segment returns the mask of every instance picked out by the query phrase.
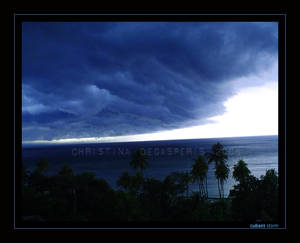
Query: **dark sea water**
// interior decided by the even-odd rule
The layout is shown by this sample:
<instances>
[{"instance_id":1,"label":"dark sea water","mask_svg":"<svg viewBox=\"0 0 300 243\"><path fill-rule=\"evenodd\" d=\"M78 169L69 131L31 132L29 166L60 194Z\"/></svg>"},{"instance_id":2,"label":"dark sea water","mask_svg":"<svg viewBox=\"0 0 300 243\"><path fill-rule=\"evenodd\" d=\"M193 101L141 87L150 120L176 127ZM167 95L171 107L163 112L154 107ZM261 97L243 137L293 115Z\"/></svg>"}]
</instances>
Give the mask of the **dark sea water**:
<instances>
[{"instance_id":1,"label":"dark sea water","mask_svg":"<svg viewBox=\"0 0 300 243\"><path fill-rule=\"evenodd\" d=\"M144 175L162 180L170 173L176 171L185 171L190 170L194 162L193 160L198 154L202 154L210 150L213 144L219 142L224 146L228 153L228 164L230 168L230 176L225 183L225 194L228 195L229 191L236 182L232 177L232 170L233 166L239 159L243 159L247 163L249 168L254 176L259 177L265 173L267 169L275 168L278 172L278 136L260 136L256 137L226 138L199 139L159 141L110 143L80 144L66 145L23 145L22 152L22 160L27 166L30 171L42 157L46 157L51 167L49 173L56 173L62 165L67 162L77 174L83 171L92 171L96 173L98 177L105 179L113 188L117 188L116 184L117 178L126 170L133 172L129 165L131 158L131 153L135 151L139 148L143 148L149 157L149 167L145 170ZM214 165L210 163L208 174L208 189L209 197L218 197L217 183L214 174ZM192 184L191 191L197 190L197 186Z\"/></svg>"}]
</instances>

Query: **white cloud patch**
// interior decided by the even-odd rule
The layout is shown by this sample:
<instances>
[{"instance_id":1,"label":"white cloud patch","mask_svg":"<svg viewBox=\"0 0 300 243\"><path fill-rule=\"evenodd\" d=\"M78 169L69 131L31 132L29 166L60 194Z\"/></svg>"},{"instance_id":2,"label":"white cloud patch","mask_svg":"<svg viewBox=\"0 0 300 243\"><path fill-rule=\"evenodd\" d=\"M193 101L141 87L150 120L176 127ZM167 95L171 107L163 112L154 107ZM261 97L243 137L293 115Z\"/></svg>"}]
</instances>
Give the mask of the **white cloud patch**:
<instances>
[{"instance_id":1,"label":"white cloud patch","mask_svg":"<svg viewBox=\"0 0 300 243\"><path fill-rule=\"evenodd\" d=\"M22 112L28 113L34 115L42 113L51 111L52 109L51 107L44 104L38 100L38 97L41 97L43 94L39 92L27 85L23 85L22 94Z\"/></svg>"},{"instance_id":2,"label":"white cloud patch","mask_svg":"<svg viewBox=\"0 0 300 243\"><path fill-rule=\"evenodd\" d=\"M22 94L22 113L28 113L32 115L37 115L41 113L49 112L54 111L60 111L69 113L75 115L79 116L94 115L99 112L109 104L116 98L107 90L98 88L96 85L92 84L82 86L78 87L73 91L71 96L67 97L62 97L57 94L48 93L43 93L35 89L28 85L23 85Z\"/></svg>"},{"instance_id":3,"label":"white cloud patch","mask_svg":"<svg viewBox=\"0 0 300 243\"><path fill-rule=\"evenodd\" d=\"M114 95L113 97L108 90L104 89L99 89L96 85L90 84L81 88L77 94L77 97L74 97L74 99L70 100L63 101L59 106L59 110L70 113L76 115L84 116L87 115L94 115L101 111L104 108L114 99Z\"/></svg>"}]
</instances>

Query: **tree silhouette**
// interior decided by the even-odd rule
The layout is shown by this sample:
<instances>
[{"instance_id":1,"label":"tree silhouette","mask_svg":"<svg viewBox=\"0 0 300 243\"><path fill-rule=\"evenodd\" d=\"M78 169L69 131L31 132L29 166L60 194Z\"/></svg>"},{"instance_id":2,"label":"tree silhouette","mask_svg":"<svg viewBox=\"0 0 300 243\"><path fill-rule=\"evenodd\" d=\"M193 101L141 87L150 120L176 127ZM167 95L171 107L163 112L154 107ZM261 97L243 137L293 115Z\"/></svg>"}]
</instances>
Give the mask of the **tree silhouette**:
<instances>
[{"instance_id":1,"label":"tree silhouette","mask_svg":"<svg viewBox=\"0 0 300 243\"><path fill-rule=\"evenodd\" d=\"M241 221L254 222L259 219L265 222L278 222L278 177L276 171L273 169L267 170L265 175L261 176L260 180L251 174L247 167L245 163L239 161L234 167L234 172L233 170L234 177L238 178L239 184L235 185L231 191L230 189L230 196L232 199L232 203L231 207L232 217L236 220Z\"/></svg>"},{"instance_id":2,"label":"tree silhouette","mask_svg":"<svg viewBox=\"0 0 300 243\"><path fill-rule=\"evenodd\" d=\"M181 194L182 193L187 192L187 196L188 194L189 184L191 181L191 177L189 173L190 172L184 171L186 172L173 172L166 177L165 180L167 182L171 182L169 183L173 184L176 189L177 193Z\"/></svg>"},{"instance_id":3,"label":"tree silhouette","mask_svg":"<svg viewBox=\"0 0 300 243\"><path fill-rule=\"evenodd\" d=\"M27 168L27 167L23 162L21 165L22 174L21 175L22 188L25 186L23 185L27 185L29 181L30 173Z\"/></svg>"},{"instance_id":4,"label":"tree silhouette","mask_svg":"<svg viewBox=\"0 0 300 243\"><path fill-rule=\"evenodd\" d=\"M130 175L128 171L125 171L120 177L117 182L117 185L124 188L124 189L133 194L137 195L137 194L140 190L144 181L144 179L140 171L137 171L135 175L133 176Z\"/></svg>"},{"instance_id":5,"label":"tree silhouette","mask_svg":"<svg viewBox=\"0 0 300 243\"><path fill-rule=\"evenodd\" d=\"M41 158L41 160L37 163L35 168L28 178L28 181L31 186L36 190L40 192L44 191L49 185L47 178L45 174L46 170L51 167L50 166L47 161L46 158Z\"/></svg>"},{"instance_id":6,"label":"tree silhouette","mask_svg":"<svg viewBox=\"0 0 300 243\"><path fill-rule=\"evenodd\" d=\"M250 174L251 173L249 169L247 168L247 164L242 160L240 160L234 165L233 170L233 178L237 181L241 183L245 182L247 178Z\"/></svg>"},{"instance_id":7,"label":"tree silhouette","mask_svg":"<svg viewBox=\"0 0 300 243\"><path fill-rule=\"evenodd\" d=\"M261 216L262 220L263 220L271 222L271 221L275 222L278 220L279 194L278 195L279 190L278 177L277 172L273 169L268 169L263 177L262 175L261 178L260 188L261 202Z\"/></svg>"},{"instance_id":8,"label":"tree silhouette","mask_svg":"<svg viewBox=\"0 0 300 243\"><path fill-rule=\"evenodd\" d=\"M131 177L128 171L125 171L119 178L117 182L117 185L124 188L126 190L130 190L131 186Z\"/></svg>"},{"instance_id":9,"label":"tree silhouette","mask_svg":"<svg viewBox=\"0 0 300 243\"><path fill-rule=\"evenodd\" d=\"M229 168L227 164L227 161L228 157L227 152L224 148L223 145L218 142L212 146L212 152L208 152L205 154L208 159L208 163L215 162L215 175L217 179L218 185L219 196L221 199L224 195L224 183L227 178L228 178L229 172Z\"/></svg>"},{"instance_id":10,"label":"tree silhouette","mask_svg":"<svg viewBox=\"0 0 300 243\"><path fill-rule=\"evenodd\" d=\"M50 168L50 166L46 158L44 157L42 157L39 162L38 162L34 171L41 174L44 174L45 171Z\"/></svg>"},{"instance_id":11,"label":"tree silhouette","mask_svg":"<svg viewBox=\"0 0 300 243\"><path fill-rule=\"evenodd\" d=\"M75 174L73 170L69 165L68 163L64 163L62 167L60 169L58 173L58 181L63 191L64 194L65 192L66 199L72 206L72 215L75 215L77 210L77 189L75 183Z\"/></svg>"},{"instance_id":12,"label":"tree silhouette","mask_svg":"<svg viewBox=\"0 0 300 243\"><path fill-rule=\"evenodd\" d=\"M183 171L183 183L185 186L186 194L187 198L189 195L189 185L192 180L192 177L190 172L189 171L185 171L184 173Z\"/></svg>"},{"instance_id":13,"label":"tree silhouette","mask_svg":"<svg viewBox=\"0 0 300 243\"><path fill-rule=\"evenodd\" d=\"M253 176L244 161L240 160L234 166L233 176L239 183L230 190L230 200L224 200L224 181L228 178L229 170L225 159L226 152L221 145L216 145L211 157L215 159L215 173L218 183L220 199L212 201L200 199L207 197L207 189L206 176L208 169L208 163L202 155L197 157L190 173L187 171L170 173L163 181L152 178L144 178L140 171L147 166L135 166L136 174L130 175L126 170L116 183L127 191L115 190L103 179L97 178L95 173L89 172L83 172L79 174L75 174L68 164L64 164L55 175L45 175L45 171L49 166L45 159L41 160L33 171L27 173L31 180L25 181L26 169L23 167L22 214L24 221L44 221L53 222L64 221L68 222L91 221L97 222L128 221L136 222L141 221L173 221L203 222L212 221L241 221L249 223L260 221L268 223L278 223L279 213L278 176L274 169L269 170L259 179ZM195 192L191 197L183 197L183 193L188 190L188 184L192 176L199 184L199 192Z\"/></svg>"},{"instance_id":14,"label":"tree silhouette","mask_svg":"<svg viewBox=\"0 0 300 243\"><path fill-rule=\"evenodd\" d=\"M143 151L142 149L138 149L135 153L132 154L132 159L130 163L130 166L137 172L139 171L143 177L143 170L150 164L147 161L148 157Z\"/></svg>"},{"instance_id":15,"label":"tree silhouette","mask_svg":"<svg viewBox=\"0 0 300 243\"><path fill-rule=\"evenodd\" d=\"M205 158L201 155L199 155L197 159L194 160L195 162L192 167L191 173L194 180L195 181L197 181L199 186L199 194L201 198L206 198L208 197L207 184L207 177L208 165L205 160Z\"/></svg>"},{"instance_id":16,"label":"tree silhouette","mask_svg":"<svg viewBox=\"0 0 300 243\"><path fill-rule=\"evenodd\" d=\"M69 165L68 163L64 163L62 167L61 167L59 172L58 173L59 175L64 176L73 176L74 174L73 170L72 169Z\"/></svg>"},{"instance_id":17,"label":"tree silhouette","mask_svg":"<svg viewBox=\"0 0 300 243\"><path fill-rule=\"evenodd\" d=\"M205 155L208 159L208 163L210 164L212 162L218 163L222 161L226 161L228 158L227 152L224 148L223 145L218 142L212 146L211 152L206 152Z\"/></svg>"},{"instance_id":18,"label":"tree silhouette","mask_svg":"<svg viewBox=\"0 0 300 243\"><path fill-rule=\"evenodd\" d=\"M220 163L215 164L215 175L218 181L218 186L220 199L224 197L224 183L227 179L229 174L229 168L225 161L218 162Z\"/></svg>"}]
</instances>

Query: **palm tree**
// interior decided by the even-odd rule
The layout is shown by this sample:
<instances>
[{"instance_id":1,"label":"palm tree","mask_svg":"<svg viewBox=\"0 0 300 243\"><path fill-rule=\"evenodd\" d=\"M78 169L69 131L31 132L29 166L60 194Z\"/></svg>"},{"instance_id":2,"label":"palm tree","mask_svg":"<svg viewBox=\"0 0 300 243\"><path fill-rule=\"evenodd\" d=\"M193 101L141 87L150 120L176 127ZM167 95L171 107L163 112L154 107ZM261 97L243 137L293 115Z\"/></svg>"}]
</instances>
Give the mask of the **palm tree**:
<instances>
[{"instance_id":1,"label":"palm tree","mask_svg":"<svg viewBox=\"0 0 300 243\"><path fill-rule=\"evenodd\" d=\"M194 160L195 162L192 167L192 169L191 173L194 180L195 181L197 181L199 185L199 194L201 198L206 198L208 197L207 186L207 177L208 165L205 160L205 158L201 155L199 155L197 159ZM204 185L204 181L206 185L205 187Z\"/></svg>"},{"instance_id":2,"label":"palm tree","mask_svg":"<svg viewBox=\"0 0 300 243\"><path fill-rule=\"evenodd\" d=\"M224 149L223 145L218 142L212 146L212 152L209 152L205 153L205 154L208 159L208 163L210 163L214 161L216 163L221 162L219 161L224 161L228 159L227 151Z\"/></svg>"},{"instance_id":3,"label":"palm tree","mask_svg":"<svg viewBox=\"0 0 300 243\"><path fill-rule=\"evenodd\" d=\"M126 190L130 190L132 182L131 184L131 177L128 171L125 171L119 178L117 182L117 184L119 187L123 187Z\"/></svg>"},{"instance_id":4,"label":"palm tree","mask_svg":"<svg viewBox=\"0 0 300 243\"><path fill-rule=\"evenodd\" d=\"M131 163L130 161L130 165L136 172L140 172L143 177L143 170L150 164L147 161L148 157L143 151L142 149L138 149L134 154L133 152Z\"/></svg>"},{"instance_id":5,"label":"palm tree","mask_svg":"<svg viewBox=\"0 0 300 243\"><path fill-rule=\"evenodd\" d=\"M186 190L186 197L190 196L189 195L189 185L192 180L192 177L189 171L185 171L184 173L183 171L183 182L185 186Z\"/></svg>"},{"instance_id":6,"label":"palm tree","mask_svg":"<svg viewBox=\"0 0 300 243\"><path fill-rule=\"evenodd\" d=\"M247 167L247 164L242 160L240 160L234 165L233 170L233 178L241 183L245 182L248 177L249 176L251 172L250 171Z\"/></svg>"},{"instance_id":7,"label":"palm tree","mask_svg":"<svg viewBox=\"0 0 300 243\"><path fill-rule=\"evenodd\" d=\"M225 161L223 161L216 164L215 165L215 175L217 179L218 183L218 187L219 193L220 198L224 197L224 183L227 178L228 178L229 172L229 168Z\"/></svg>"},{"instance_id":8,"label":"palm tree","mask_svg":"<svg viewBox=\"0 0 300 243\"><path fill-rule=\"evenodd\" d=\"M218 183L218 187L220 199L224 194L224 181L228 178L229 172L229 168L227 164L226 164L228 157L227 152L224 148L223 145L218 142L212 146L212 152L208 152L205 154L208 159L208 163L215 162L215 173Z\"/></svg>"},{"instance_id":9,"label":"palm tree","mask_svg":"<svg viewBox=\"0 0 300 243\"><path fill-rule=\"evenodd\" d=\"M136 195L139 193L143 183L143 178L140 171L137 171L135 176L131 176L128 171L125 171L119 178L117 182L117 185L124 188L126 190Z\"/></svg>"}]
</instances>

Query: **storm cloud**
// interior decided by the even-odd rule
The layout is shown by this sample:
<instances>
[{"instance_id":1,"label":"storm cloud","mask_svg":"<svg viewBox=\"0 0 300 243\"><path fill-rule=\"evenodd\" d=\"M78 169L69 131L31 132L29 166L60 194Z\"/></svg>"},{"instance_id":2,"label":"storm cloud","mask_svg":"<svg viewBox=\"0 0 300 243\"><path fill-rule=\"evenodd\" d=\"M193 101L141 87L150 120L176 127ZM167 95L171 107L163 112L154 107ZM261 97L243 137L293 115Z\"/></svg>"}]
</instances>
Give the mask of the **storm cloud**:
<instances>
[{"instance_id":1,"label":"storm cloud","mask_svg":"<svg viewBox=\"0 0 300 243\"><path fill-rule=\"evenodd\" d=\"M239 88L261 84L253 83L238 83L239 87L233 86L233 80L250 76L268 69L277 60L278 50L277 23L233 22L86 22L46 22L34 23L24 22L22 26L22 137L25 141L91 137L115 136L146 133L208 123L210 117L224 113L224 101L235 94Z\"/></svg>"}]
</instances>

